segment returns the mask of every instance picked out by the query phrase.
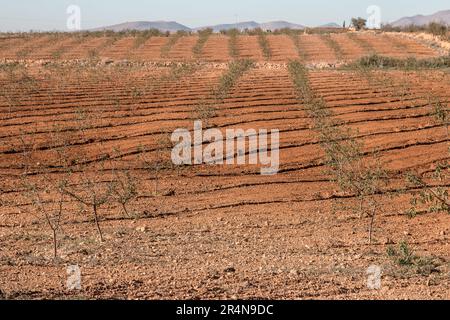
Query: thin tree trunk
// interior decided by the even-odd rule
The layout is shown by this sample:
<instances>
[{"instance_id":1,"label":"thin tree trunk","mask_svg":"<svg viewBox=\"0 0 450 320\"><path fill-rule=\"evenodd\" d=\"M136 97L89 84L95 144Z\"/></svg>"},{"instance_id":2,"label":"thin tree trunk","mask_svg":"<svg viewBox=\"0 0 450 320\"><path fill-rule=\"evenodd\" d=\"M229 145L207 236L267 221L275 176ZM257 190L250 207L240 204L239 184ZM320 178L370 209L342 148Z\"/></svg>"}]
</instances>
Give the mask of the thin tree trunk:
<instances>
[{"instance_id":1,"label":"thin tree trunk","mask_svg":"<svg viewBox=\"0 0 450 320\"><path fill-rule=\"evenodd\" d=\"M54 257L56 260L57 256L57 238L56 229L54 228L52 228L53 233L53 237L54 253Z\"/></svg>"},{"instance_id":2,"label":"thin tree trunk","mask_svg":"<svg viewBox=\"0 0 450 320\"><path fill-rule=\"evenodd\" d=\"M55 227L52 222L50 217L47 213L43 214L45 215L46 220L49 227L52 231L53 243L53 249L54 257L56 260L57 256L57 232L58 226ZM43 210L42 208L41 206L41 210Z\"/></svg>"},{"instance_id":3,"label":"thin tree trunk","mask_svg":"<svg viewBox=\"0 0 450 320\"><path fill-rule=\"evenodd\" d=\"M359 209L360 215L359 219L362 219L364 215L363 208L363 202L364 200L365 199L361 198L359 204Z\"/></svg>"},{"instance_id":4,"label":"thin tree trunk","mask_svg":"<svg viewBox=\"0 0 450 320\"><path fill-rule=\"evenodd\" d=\"M97 229L101 242L105 242L104 241L103 235L101 230L99 221L97 211L97 206L95 203L93 206L94 213L94 217Z\"/></svg>"},{"instance_id":5,"label":"thin tree trunk","mask_svg":"<svg viewBox=\"0 0 450 320\"><path fill-rule=\"evenodd\" d=\"M373 244L372 243L373 227L375 218L376 208L373 208L371 216L371 219L369 227L369 245Z\"/></svg>"},{"instance_id":6,"label":"thin tree trunk","mask_svg":"<svg viewBox=\"0 0 450 320\"><path fill-rule=\"evenodd\" d=\"M131 216L128 211L126 207L126 204L124 203L120 204L122 205L123 210L127 217L131 218Z\"/></svg>"},{"instance_id":7,"label":"thin tree trunk","mask_svg":"<svg viewBox=\"0 0 450 320\"><path fill-rule=\"evenodd\" d=\"M155 176L155 181L154 188L155 186L154 195L157 196L158 194L158 173L156 173Z\"/></svg>"}]
</instances>

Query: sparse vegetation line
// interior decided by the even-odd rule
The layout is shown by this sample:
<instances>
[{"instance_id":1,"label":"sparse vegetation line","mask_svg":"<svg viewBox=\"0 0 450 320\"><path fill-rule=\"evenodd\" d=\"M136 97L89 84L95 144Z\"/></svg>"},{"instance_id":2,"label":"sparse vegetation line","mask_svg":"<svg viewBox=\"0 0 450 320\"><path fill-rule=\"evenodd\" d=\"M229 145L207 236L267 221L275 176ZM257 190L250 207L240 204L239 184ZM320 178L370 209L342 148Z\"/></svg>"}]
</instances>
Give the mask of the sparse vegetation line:
<instances>
[{"instance_id":1,"label":"sparse vegetation line","mask_svg":"<svg viewBox=\"0 0 450 320\"><path fill-rule=\"evenodd\" d=\"M100 59L100 54L105 50L108 48L112 47L118 41L124 37L124 35L119 33L117 34L113 32L105 32L105 36L106 38L104 42L99 46L88 51L88 59L92 61L96 61Z\"/></svg>"},{"instance_id":2,"label":"sparse vegetation line","mask_svg":"<svg viewBox=\"0 0 450 320\"><path fill-rule=\"evenodd\" d=\"M359 200L359 206L352 209L358 212L360 217L367 216L369 219L369 230L368 241L372 244L373 232L373 226L375 221L375 217L380 209L378 202L373 196L380 193L388 175L378 162L366 159L361 144L354 138L352 133L348 130L341 128L333 117L331 110L326 105L323 99L315 94L310 87L307 70L299 61L291 61L288 66L289 71L295 88L298 93L299 97L304 104L307 112L314 120L314 130L318 132L321 145L326 154L325 163L330 169L329 173L333 181L338 185L342 192L354 194Z\"/></svg>"},{"instance_id":3,"label":"sparse vegetation line","mask_svg":"<svg viewBox=\"0 0 450 320\"><path fill-rule=\"evenodd\" d=\"M258 42L262 51L263 55L264 56L266 60L270 60L272 56L272 51L270 47L269 41L268 41L266 33L262 30L260 29L256 30L256 31L258 38Z\"/></svg>"},{"instance_id":4,"label":"sparse vegetation line","mask_svg":"<svg viewBox=\"0 0 450 320\"><path fill-rule=\"evenodd\" d=\"M216 96L223 100L226 96L231 88L235 85L237 81L243 74L249 70L254 67L254 62L248 59L244 59L242 60L238 60L230 63L227 72L223 74L220 80L218 88L216 90Z\"/></svg>"},{"instance_id":5,"label":"sparse vegetation line","mask_svg":"<svg viewBox=\"0 0 450 320\"><path fill-rule=\"evenodd\" d=\"M299 56L302 60L302 61L306 61L307 59L307 55L305 51L301 46L300 41L300 35L299 33L292 30L291 29L289 33L288 31L288 35L292 41L296 49Z\"/></svg>"},{"instance_id":6,"label":"sparse vegetation line","mask_svg":"<svg viewBox=\"0 0 450 320\"><path fill-rule=\"evenodd\" d=\"M201 56L203 48L211 35L213 34L213 30L209 28L207 29L206 29L198 31L198 39L194 47L193 48L193 52L196 58L198 58Z\"/></svg>"},{"instance_id":7,"label":"sparse vegetation line","mask_svg":"<svg viewBox=\"0 0 450 320\"><path fill-rule=\"evenodd\" d=\"M408 185L421 189L420 191L412 193L411 206L407 213L411 217L415 217L424 206L427 212L445 212L450 214L450 200L448 187L444 186L432 187L428 181L434 180L433 186L449 179L450 166L448 161L442 161L437 164L432 177L424 177L424 175L416 172L408 172L405 176ZM374 55L360 60L352 65L367 78L370 83L377 82L381 85L389 83L389 86L394 86L394 82L382 75L375 74L372 69L375 67L381 68L385 65L394 66L402 68L405 72L404 78L401 84L403 88L400 93L403 99L412 93L412 84L407 77L407 71L416 70L422 68L431 68L444 66L450 61L449 57L441 57L429 60L418 61L413 58L403 60L381 57ZM450 157L450 140L449 136L450 116L449 110L440 97L426 93L422 98L428 101L427 106L431 107L431 112L427 112L429 116L435 118L435 123L446 129L445 133L447 145L447 150Z\"/></svg>"},{"instance_id":8,"label":"sparse vegetation line","mask_svg":"<svg viewBox=\"0 0 450 320\"><path fill-rule=\"evenodd\" d=\"M347 37L362 48L369 54L375 54L376 52L375 48L369 42L359 36L361 35L357 33L347 33Z\"/></svg>"},{"instance_id":9,"label":"sparse vegetation line","mask_svg":"<svg viewBox=\"0 0 450 320\"><path fill-rule=\"evenodd\" d=\"M412 217L416 216L418 214L419 210L425 207L427 212L444 212L450 215L450 195L449 188L441 184L450 180L450 161L442 161L436 165L433 173L430 178L415 172L409 172L406 176L407 181L410 185L422 189L417 193L412 193L411 207L408 211L408 215ZM450 135L449 131L450 121L450 109L436 97L429 97L429 103L432 108L431 114L429 115L433 116L435 121L445 128L448 155L450 156ZM432 186L434 185L439 185L436 187Z\"/></svg>"},{"instance_id":10,"label":"sparse vegetation line","mask_svg":"<svg viewBox=\"0 0 450 320\"><path fill-rule=\"evenodd\" d=\"M389 57L373 54L359 59L346 65L341 68L346 69L356 69L360 68L375 69L389 69L412 70L410 71L421 69L437 69L450 68L450 56L444 56L433 58L424 59L410 58L402 59Z\"/></svg>"},{"instance_id":11,"label":"sparse vegetation line","mask_svg":"<svg viewBox=\"0 0 450 320\"><path fill-rule=\"evenodd\" d=\"M403 27L394 27L388 24L382 26L382 31L389 32L406 32L410 33L425 32L439 37L443 40L449 41L450 37L449 32L450 30L448 26L444 24L436 22L432 22L424 26L416 25L410 25Z\"/></svg>"},{"instance_id":12,"label":"sparse vegetation line","mask_svg":"<svg viewBox=\"0 0 450 320\"><path fill-rule=\"evenodd\" d=\"M176 33L171 35L168 39L166 43L161 49L161 57L164 58L168 58L168 56L171 50L179 40L182 37L186 35L186 33L180 31Z\"/></svg>"},{"instance_id":13,"label":"sparse vegetation line","mask_svg":"<svg viewBox=\"0 0 450 320\"><path fill-rule=\"evenodd\" d=\"M253 67L254 67L253 61L246 59L242 60L236 60L230 63L227 70L221 77L218 85L213 91L212 95L212 99L208 101L202 101L194 107L194 112L193 117L196 119L200 119L207 123L209 118L210 119L216 116L216 105L221 103L226 97L229 93L231 89L235 86L239 78L243 76L243 74Z\"/></svg>"},{"instance_id":14,"label":"sparse vegetation line","mask_svg":"<svg viewBox=\"0 0 450 320\"><path fill-rule=\"evenodd\" d=\"M147 41L151 38L157 36L162 36L162 34L159 30L153 29L149 30L148 30L135 34L135 39L133 45L133 50L135 50L139 49L143 46L144 46Z\"/></svg>"},{"instance_id":15,"label":"sparse vegetation line","mask_svg":"<svg viewBox=\"0 0 450 320\"><path fill-rule=\"evenodd\" d=\"M225 33L228 35L229 39L229 54L233 59L237 59L239 57L238 38L240 33L237 29L233 29Z\"/></svg>"},{"instance_id":16,"label":"sparse vegetation line","mask_svg":"<svg viewBox=\"0 0 450 320\"><path fill-rule=\"evenodd\" d=\"M337 60L341 60L344 58L344 54L341 47L337 42L337 41L333 39L331 34L323 34L319 37L326 43L328 47L332 49L335 55Z\"/></svg>"}]
</instances>

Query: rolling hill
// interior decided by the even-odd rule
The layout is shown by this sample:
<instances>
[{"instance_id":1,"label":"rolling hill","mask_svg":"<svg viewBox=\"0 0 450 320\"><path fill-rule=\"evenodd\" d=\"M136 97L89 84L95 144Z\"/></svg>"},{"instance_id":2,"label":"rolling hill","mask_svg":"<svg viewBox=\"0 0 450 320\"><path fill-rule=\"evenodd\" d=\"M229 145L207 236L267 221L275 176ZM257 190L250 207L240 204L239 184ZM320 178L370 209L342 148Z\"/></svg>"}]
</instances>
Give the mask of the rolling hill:
<instances>
[{"instance_id":1,"label":"rolling hill","mask_svg":"<svg viewBox=\"0 0 450 320\"><path fill-rule=\"evenodd\" d=\"M250 21L230 24L221 24L196 28L191 28L173 21L169 22L163 21L139 21L135 22L130 22L93 29L92 31L102 31L109 30L113 31L138 30L143 31L141 30L157 29L164 32L169 31L169 32L186 31L196 31L208 28L212 28L214 32L218 32L222 30L238 29L241 30L247 29L251 30L259 28L272 31L283 28L300 29L304 29L305 26L284 21L275 21L263 23L258 23L254 21Z\"/></svg>"},{"instance_id":2,"label":"rolling hill","mask_svg":"<svg viewBox=\"0 0 450 320\"><path fill-rule=\"evenodd\" d=\"M440 11L434 14L426 16L427 15L418 15L410 17L405 17L391 23L392 26L397 27L403 27L411 25L421 26L426 25L432 22L437 22L446 24L450 26L450 10L446 10L444 11Z\"/></svg>"},{"instance_id":3,"label":"rolling hill","mask_svg":"<svg viewBox=\"0 0 450 320\"><path fill-rule=\"evenodd\" d=\"M190 31L192 30L190 28L176 22L172 21L139 21L135 22L128 22L120 24L93 29L92 31L103 31L107 30L119 32L119 31L132 30L138 30L140 31L153 29L157 29L163 32Z\"/></svg>"}]
</instances>

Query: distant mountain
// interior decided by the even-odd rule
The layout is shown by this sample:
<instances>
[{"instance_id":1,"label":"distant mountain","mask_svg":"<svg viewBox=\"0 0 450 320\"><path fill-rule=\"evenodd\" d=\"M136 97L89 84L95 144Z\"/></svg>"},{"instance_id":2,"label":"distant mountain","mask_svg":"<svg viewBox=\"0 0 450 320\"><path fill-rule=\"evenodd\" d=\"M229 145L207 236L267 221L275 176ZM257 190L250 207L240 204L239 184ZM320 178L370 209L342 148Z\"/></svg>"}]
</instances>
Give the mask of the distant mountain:
<instances>
[{"instance_id":1,"label":"distant mountain","mask_svg":"<svg viewBox=\"0 0 450 320\"><path fill-rule=\"evenodd\" d=\"M258 23L254 21L243 22L231 24L223 24L194 28L190 28L177 22L155 21L140 21L136 22L128 22L120 24L98 28L91 30L92 31L104 31L108 30L112 31L139 30L139 31L153 29L157 29L163 32L170 31L168 32L187 31L196 31L208 28L212 28L214 32L218 32L222 30L227 30L234 29L243 30L247 29L251 30L259 28L272 31L283 28L298 29L304 29L305 26L284 21L275 21L264 23Z\"/></svg>"},{"instance_id":2,"label":"distant mountain","mask_svg":"<svg viewBox=\"0 0 450 320\"><path fill-rule=\"evenodd\" d=\"M165 21L139 21L137 22L128 22L120 24L98 28L91 30L94 31L107 31L105 30L120 32L118 31L134 30L138 30L140 31L153 29L157 29L163 32L190 31L192 30L188 27L173 21L169 22Z\"/></svg>"},{"instance_id":3,"label":"distant mountain","mask_svg":"<svg viewBox=\"0 0 450 320\"><path fill-rule=\"evenodd\" d=\"M255 29L261 26L258 23L253 21L248 21L250 22L243 22L232 24L222 24L197 28L193 29L195 31L204 29L209 28L213 29L214 32L218 32L222 30L239 29L239 30L250 29Z\"/></svg>"},{"instance_id":4,"label":"distant mountain","mask_svg":"<svg viewBox=\"0 0 450 320\"><path fill-rule=\"evenodd\" d=\"M289 28L290 29L295 29L300 30L305 29L305 26L284 21L271 21L273 22L262 23L260 24L260 28L264 30L268 30L273 31L279 29Z\"/></svg>"},{"instance_id":5,"label":"distant mountain","mask_svg":"<svg viewBox=\"0 0 450 320\"><path fill-rule=\"evenodd\" d=\"M410 17L405 17L391 23L392 26L397 27L403 27L411 25L421 26L426 25L432 22L437 22L446 24L450 26L450 9L445 11L441 11L431 15L426 16L424 15L418 15Z\"/></svg>"},{"instance_id":6,"label":"distant mountain","mask_svg":"<svg viewBox=\"0 0 450 320\"><path fill-rule=\"evenodd\" d=\"M340 25L336 23L332 22L333 23L330 23L319 26L319 28L342 28L342 25Z\"/></svg>"},{"instance_id":7,"label":"distant mountain","mask_svg":"<svg viewBox=\"0 0 450 320\"><path fill-rule=\"evenodd\" d=\"M244 22L232 24L221 24L217 25L197 28L193 30L199 30L207 28L211 28L214 32L218 32L222 30L227 30L234 29L243 30L247 29L252 30L259 28L272 31L279 29L287 28L294 29L302 29L306 28L302 25L296 24L284 21L275 21L263 23L258 23L254 21L247 21L249 22Z\"/></svg>"}]
</instances>

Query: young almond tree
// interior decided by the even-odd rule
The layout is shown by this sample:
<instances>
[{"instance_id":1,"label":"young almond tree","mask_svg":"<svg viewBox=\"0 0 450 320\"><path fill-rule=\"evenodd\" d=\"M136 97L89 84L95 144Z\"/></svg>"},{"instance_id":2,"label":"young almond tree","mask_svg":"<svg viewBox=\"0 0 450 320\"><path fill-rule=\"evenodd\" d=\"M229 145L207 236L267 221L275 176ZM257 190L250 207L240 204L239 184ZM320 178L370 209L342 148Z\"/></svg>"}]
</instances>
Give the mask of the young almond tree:
<instances>
[{"instance_id":1,"label":"young almond tree","mask_svg":"<svg viewBox=\"0 0 450 320\"><path fill-rule=\"evenodd\" d=\"M90 208L93 215L93 219L101 242L104 242L103 232L100 225L101 219L99 213L100 209L105 205L108 204L111 199L112 192L111 185L103 181L102 169L93 168L89 169L86 167L77 165L78 168L84 167L81 169L70 173L72 183L66 182L62 187L64 194L72 198L84 207Z\"/></svg>"},{"instance_id":2,"label":"young almond tree","mask_svg":"<svg viewBox=\"0 0 450 320\"><path fill-rule=\"evenodd\" d=\"M52 190L52 188L45 180L38 183L33 183L29 181L24 181L23 185L27 196L35 208L35 213L44 216L46 222L52 233L53 245L53 252L55 260L58 256L58 232L60 231L64 213L65 211L65 194L61 188L56 188L56 190ZM52 199L52 197L56 196L57 200Z\"/></svg>"},{"instance_id":3,"label":"young almond tree","mask_svg":"<svg viewBox=\"0 0 450 320\"><path fill-rule=\"evenodd\" d=\"M135 200L139 196L138 187L138 179L134 176L130 170L115 170L113 173L113 179L111 183L111 190L113 199L120 205L124 214L128 217L132 217L129 211L128 206L131 202Z\"/></svg>"},{"instance_id":4,"label":"young almond tree","mask_svg":"<svg viewBox=\"0 0 450 320\"><path fill-rule=\"evenodd\" d=\"M154 156L150 156L151 150L142 146L139 147L140 156L139 157L144 169L149 173L154 182L154 190L153 195L158 197L159 191L159 183L160 175L161 171L171 166L173 164L168 159L169 157L168 152L170 144L170 139L168 135L162 135L156 142L156 149L152 151L154 151Z\"/></svg>"},{"instance_id":5,"label":"young almond tree","mask_svg":"<svg viewBox=\"0 0 450 320\"><path fill-rule=\"evenodd\" d=\"M345 142L342 141L342 136L334 136L333 138L329 137L322 141L326 155L326 162L330 169L330 173L334 182L336 182L341 190L355 195L358 200L359 204L355 211L359 212L360 218L367 216L370 220L369 224L368 243L372 244L374 222L377 213L380 209L379 201L375 198L377 194L382 192L388 178L388 172L384 170L380 164L364 157L359 144L349 137L345 138Z\"/></svg>"},{"instance_id":6,"label":"young almond tree","mask_svg":"<svg viewBox=\"0 0 450 320\"><path fill-rule=\"evenodd\" d=\"M51 231L53 240L53 253L55 260L58 256L58 234L61 229L65 212L67 212L66 198L62 188L65 183L65 176L58 173L53 174L49 172L48 167L49 163L40 162L35 156L37 152L34 138L27 138L24 133L20 139L21 146L22 150L21 155L22 168L21 181L21 187L23 190L23 194L33 208L30 213L36 215L40 221L43 217L47 225ZM55 149L56 153L54 159L56 159L55 166L61 165L66 166L64 158L66 145L60 140L56 134L51 134L55 138L50 145ZM20 206L21 204L15 201L15 205Z\"/></svg>"},{"instance_id":7,"label":"young almond tree","mask_svg":"<svg viewBox=\"0 0 450 320\"><path fill-rule=\"evenodd\" d=\"M104 241L103 233L100 224L101 220L100 215L100 211L111 199L112 190L110 180L105 179L105 172L108 171L107 165L110 159L108 155L101 156L99 159L92 159L84 155L82 151L78 151L78 153L75 157L67 155L63 160L68 164L64 167L66 178L60 187L63 193L78 203L82 209L90 208L97 231L101 242Z\"/></svg>"}]
</instances>

